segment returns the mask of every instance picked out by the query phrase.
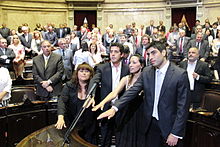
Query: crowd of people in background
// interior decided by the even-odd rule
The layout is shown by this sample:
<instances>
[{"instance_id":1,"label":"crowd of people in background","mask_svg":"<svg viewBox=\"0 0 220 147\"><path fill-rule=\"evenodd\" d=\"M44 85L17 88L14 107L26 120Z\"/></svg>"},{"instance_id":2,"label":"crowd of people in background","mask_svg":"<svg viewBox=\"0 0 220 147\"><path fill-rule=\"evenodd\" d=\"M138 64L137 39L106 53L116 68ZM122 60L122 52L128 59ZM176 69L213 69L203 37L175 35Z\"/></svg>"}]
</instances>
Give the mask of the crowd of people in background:
<instances>
[{"instance_id":1,"label":"crowd of people in background","mask_svg":"<svg viewBox=\"0 0 220 147\"><path fill-rule=\"evenodd\" d=\"M198 42L201 42L201 46L199 43L199 48L201 48L200 57L204 61L208 61L207 57L218 57L218 52L220 45L220 32L219 34L220 26L220 17L217 17L217 22L212 23L206 18L204 25L197 19L194 27L191 30L185 21L183 21L178 24L174 24L168 29L164 26L163 21L158 21L158 27L152 19L148 26L140 25L140 28L136 26L135 22L126 25L125 28L120 28L119 30L115 30L113 24L109 24L105 32L101 32L99 27L92 25L92 28L88 28L88 24L86 23L79 27L75 25L72 28L68 27L66 23L60 24L58 28L53 24L42 25L38 23L32 32L26 23L20 26L16 29L7 28L5 22L0 29L0 38L5 38L7 41L7 47L13 50L15 56L12 62L11 70L15 70L15 77L19 79L23 77L22 73L25 63L25 59L30 59L33 57L42 53L40 46L40 44L43 40L47 40L51 43L54 51L62 47L59 43L60 38L65 39L65 45L61 48L64 50L68 49L72 51L72 55L68 58L71 59L71 64L75 65L76 70L77 65L85 61L93 67L103 61L103 57L109 55L109 48L112 43L118 42L129 48L129 54L125 60L128 61L131 55L137 53L146 58L144 50L149 43L153 41L161 41L167 43L168 59L173 60L177 59L180 60L186 60L188 51L190 47L197 47ZM215 78L219 80L219 75L215 73Z\"/></svg>"},{"instance_id":2,"label":"crowd of people in background","mask_svg":"<svg viewBox=\"0 0 220 147\"><path fill-rule=\"evenodd\" d=\"M48 24L44 26L37 24L33 32L26 23L20 26L16 29L7 28L5 22L0 29L0 69L5 75L9 75L9 72L13 72L16 80L24 80L23 72L27 61L31 60L33 64L33 76L36 86L36 93L40 100L48 100L54 96L61 97L58 101L58 120L56 127L60 129L66 126L65 122L70 123L74 118L71 108L74 109L74 115L83 104L87 93L92 83L99 82L101 86L100 97L101 95L100 104L92 110L100 108L105 110L109 109L110 103L114 103L114 98L120 96L124 88L127 90L134 85L141 73L144 66L150 66L157 67L155 62L160 60L166 62L167 68L171 61L187 71L189 82L190 100L194 107L199 108L201 99L199 95L204 89L204 84L208 83L212 79L219 80L220 72L220 17L217 17L217 22L211 23L207 18L204 24L197 20L195 25L191 30L186 21L175 24L168 29L164 26L163 21L159 21L157 26L153 19L147 26L141 25L138 27L135 22L128 24L123 28L115 31L113 23L106 27L105 32L101 32L99 27L92 25L92 28L88 28L87 22L81 26L68 27L66 23L60 24L58 28L53 24ZM134 132L133 138L139 135L136 131L138 123L131 122L127 124L122 123L123 127L119 129L119 135L116 131L116 137L120 136L117 144L127 144L128 134ZM7 105L10 94L11 78L8 76L7 80L0 77L0 103L3 107ZM102 137L102 146L109 146L111 143L111 137L114 128L111 121L102 121L101 131ZM96 139L93 134L95 131L96 124L85 123L83 127L83 135L86 140L95 144L97 143ZM136 115L128 119L140 119L141 114L139 108ZM148 58L154 54L151 50L158 51L158 58ZM169 138L167 140L168 144L176 145L176 142ZM95 120L91 111L88 111L89 119ZM66 112L71 113L67 122L64 116ZM95 127L88 133L87 127ZM156 42L163 45L151 45ZM84 116L82 121L89 121ZM140 95L134 97L143 97L140 91ZM62 90L63 83L67 83L66 84ZM136 144L140 141L134 139ZM118 114L123 115L128 111ZM124 126L129 129L125 131ZM136 129L130 129L131 126ZM139 86L138 90L142 90ZM73 93L69 93L70 89ZM193 98L197 95L197 99ZM128 105L127 109L131 108Z\"/></svg>"}]
</instances>

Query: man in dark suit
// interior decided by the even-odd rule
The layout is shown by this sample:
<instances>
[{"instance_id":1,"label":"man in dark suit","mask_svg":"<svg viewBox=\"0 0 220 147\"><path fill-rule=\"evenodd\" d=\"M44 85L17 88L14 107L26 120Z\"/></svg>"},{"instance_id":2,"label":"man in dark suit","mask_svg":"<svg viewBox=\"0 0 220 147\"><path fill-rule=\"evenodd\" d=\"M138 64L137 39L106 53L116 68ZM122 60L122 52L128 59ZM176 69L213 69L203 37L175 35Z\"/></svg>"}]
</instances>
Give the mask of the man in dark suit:
<instances>
[{"instance_id":1,"label":"man in dark suit","mask_svg":"<svg viewBox=\"0 0 220 147\"><path fill-rule=\"evenodd\" d=\"M70 27L67 26L67 23L64 23L63 26L64 26L63 29L66 37L67 34L70 34L71 30Z\"/></svg>"},{"instance_id":2,"label":"man in dark suit","mask_svg":"<svg viewBox=\"0 0 220 147\"><path fill-rule=\"evenodd\" d=\"M64 84L67 81L71 80L72 76L73 68L74 70L73 65L73 53L71 49L67 48L67 46L65 38L60 38L58 41L58 45L59 47L54 51L52 52L62 56L63 63L64 67L64 73L62 77L62 80Z\"/></svg>"},{"instance_id":3,"label":"man in dark suit","mask_svg":"<svg viewBox=\"0 0 220 147\"><path fill-rule=\"evenodd\" d=\"M4 22L2 25L2 28L0 28L0 34L3 38L7 39L7 38L10 34L10 29L6 27L6 25Z\"/></svg>"},{"instance_id":4,"label":"man in dark suit","mask_svg":"<svg viewBox=\"0 0 220 147\"><path fill-rule=\"evenodd\" d=\"M3 38L0 38L0 58L2 58L4 62L3 65L3 66L9 70L10 71L14 70L13 69L13 64L12 62L15 57L15 54L13 50L9 48L7 48L7 40Z\"/></svg>"},{"instance_id":5,"label":"man in dark suit","mask_svg":"<svg viewBox=\"0 0 220 147\"><path fill-rule=\"evenodd\" d=\"M172 55L177 56L178 56L180 60L187 59L188 47L187 49L188 45L188 42L189 44L190 38L188 37L186 37L186 33L185 30L181 30L183 29L179 30L179 36L180 36L175 42L174 49L174 53L173 51Z\"/></svg>"},{"instance_id":6,"label":"man in dark suit","mask_svg":"<svg viewBox=\"0 0 220 147\"><path fill-rule=\"evenodd\" d=\"M203 34L200 32L196 34L196 39L190 40L188 44L188 48L187 46L188 49L194 47L198 48L199 52L199 57L201 61L205 61L208 57L210 52L210 49L209 44L207 40L203 40Z\"/></svg>"},{"instance_id":7,"label":"man in dark suit","mask_svg":"<svg viewBox=\"0 0 220 147\"><path fill-rule=\"evenodd\" d=\"M165 33L166 32L166 28L163 24L163 21L161 19L159 22L159 26L157 26L158 31L161 32Z\"/></svg>"},{"instance_id":8,"label":"man in dark suit","mask_svg":"<svg viewBox=\"0 0 220 147\"><path fill-rule=\"evenodd\" d=\"M160 43L155 43L150 46L147 50L148 55L152 66L146 67L142 73L140 77L132 87L127 90L121 98L116 101L112 108L105 112L101 114L98 118L99 119L106 117L110 118L114 116L116 112L121 110L126 104L136 97L137 94L142 90L144 90L145 97L144 98L144 111L143 120L144 122L142 127L145 134L147 147L158 147L173 146L177 145L179 139L181 139L184 135L184 130L188 112L189 107L188 98L188 89L189 85L186 71L170 63L166 58L166 46Z\"/></svg>"},{"instance_id":9,"label":"man in dark suit","mask_svg":"<svg viewBox=\"0 0 220 147\"><path fill-rule=\"evenodd\" d=\"M186 60L180 63L180 67L186 70L187 70L190 84L190 100L192 105L193 103L193 107L196 108L200 107L201 99L205 88L205 84L209 83L211 80L211 72L207 63L199 60L199 52L197 48L190 48L188 52L188 60Z\"/></svg>"},{"instance_id":10,"label":"man in dark suit","mask_svg":"<svg viewBox=\"0 0 220 147\"><path fill-rule=\"evenodd\" d=\"M112 43L110 49L110 56L111 62L109 63L101 64L101 65L97 67L96 73L92 79L91 79L88 90L89 91L94 84L95 83L101 83L100 96L100 100L95 100L99 102L104 99L110 92L114 90L122 77L126 76L129 72L129 70L128 66L122 63L122 59L124 51L124 46L118 43ZM104 147L110 147L111 143L111 139L114 132L114 119L109 120L105 119L101 121L101 131L102 139L101 146ZM110 108L112 104L108 103L107 103L103 109L104 111ZM117 137L116 135L116 139L117 141Z\"/></svg>"},{"instance_id":11,"label":"man in dark suit","mask_svg":"<svg viewBox=\"0 0 220 147\"><path fill-rule=\"evenodd\" d=\"M57 39L57 35L54 31L52 26L49 26L48 29L48 31L45 35L45 40L48 40L52 46L55 46L56 45L58 40Z\"/></svg>"},{"instance_id":12,"label":"man in dark suit","mask_svg":"<svg viewBox=\"0 0 220 147\"><path fill-rule=\"evenodd\" d=\"M22 45L25 47L25 54L29 56L30 58L32 55L31 43L32 41L32 34L29 33L29 28L25 26L22 27L23 34L20 36L19 37L20 40Z\"/></svg>"},{"instance_id":13,"label":"man in dark suit","mask_svg":"<svg viewBox=\"0 0 220 147\"><path fill-rule=\"evenodd\" d=\"M59 55L51 52L51 45L49 41L46 40L42 42L41 47L43 54L37 56L33 58L33 70L32 68L34 80L36 84L36 95L39 96L40 100L46 100L46 101L55 96L59 96L62 89L62 85L61 81L64 70L63 66L62 57Z\"/></svg>"},{"instance_id":14,"label":"man in dark suit","mask_svg":"<svg viewBox=\"0 0 220 147\"><path fill-rule=\"evenodd\" d=\"M65 33L63 24L61 24L60 23L59 28L56 29L56 33L58 38L64 38L66 34Z\"/></svg>"},{"instance_id":15,"label":"man in dark suit","mask_svg":"<svg viewBox=\"0 0 220 147\"><path fill-rule=\"evenodd\" d=\"M145 34L141 37L141 41L140 45L136 50L135 54L138 54L144 57L146 49L150 44L150 37L146 34Z\"/></svg>"},{"instance_id":16,"label":"man in dark suit","mask_svg":"<svg viewBox=\"0 0 220 147\"><path fill-rule=\"evenodd\" d=\"M154 21L152 20L150 20L150 26L146 27L145 34L146 34L150 36L153 34L153 29L157 27L154 26Z\"/></svg>"},{"instance_id":17,"label":"man in dark suit","mask_svg":"<svg viewBox=\"0 0 220 147\"><path fill-rule=\"evenodd\" d=\"M191 34L191 38L192 40L197 38L196 37L198 33L202 33L203 30L201 29L203 29L202 26L203 25L198 25L197 24L196 29L194 34ZM206 34L203 34L202 39L205 40L206 40L207 36Z\"/></svg>"}]
</instances>

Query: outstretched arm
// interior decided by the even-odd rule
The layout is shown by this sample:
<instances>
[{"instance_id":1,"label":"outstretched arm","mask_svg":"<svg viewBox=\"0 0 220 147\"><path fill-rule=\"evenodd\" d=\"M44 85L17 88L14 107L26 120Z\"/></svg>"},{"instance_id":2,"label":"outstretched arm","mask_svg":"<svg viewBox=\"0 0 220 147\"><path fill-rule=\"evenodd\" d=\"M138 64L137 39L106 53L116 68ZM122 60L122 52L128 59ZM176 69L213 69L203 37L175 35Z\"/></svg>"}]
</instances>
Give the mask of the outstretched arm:
<instances>
[{"instance_id":1,"label":"outstretched arm","mask_svg":"<svg viewBox=\"0 0 220 147\"><path fill-rule=\"evenodd\" d=\"M104 99L97 105L92 109L92 111L96 111L97 109L101 108L102 111L103 109L105 104L110 101L112 100L122 91L126 84L127 79L127 75L126 77L123 77L119 83L119 84L115 89L115 90L108 94L105 99Z\"/></svg>"}]
</instances>

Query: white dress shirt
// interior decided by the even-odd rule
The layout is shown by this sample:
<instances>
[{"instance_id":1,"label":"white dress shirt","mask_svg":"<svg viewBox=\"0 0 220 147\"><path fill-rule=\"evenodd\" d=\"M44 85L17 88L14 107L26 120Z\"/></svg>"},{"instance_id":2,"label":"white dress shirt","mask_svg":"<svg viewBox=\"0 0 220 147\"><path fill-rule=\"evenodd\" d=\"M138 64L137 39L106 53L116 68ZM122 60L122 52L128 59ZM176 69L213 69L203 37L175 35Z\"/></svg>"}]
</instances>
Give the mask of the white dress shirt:
<instances>
[{"instance_id":1,"label":"white dress shirt","mask_svg":"<svg viewBox=\"0 0 220 147\"><path fill-rule=\"evenodd\" d=\"M12 81L10 76L9 73L8 69L3 67L0 67L0 74L1 72L0 81L0 92L6 91L7 93L3 98L2 100L4 101L10 99L11 95L11 91Z\"/></svg>"},{"instance_id":2,"label":"white dress shirt","mask_svg":"<svg viewBox=\"0 0 220 147\"><path fill-rule=\"evenodd\" d=\"M121 61L118 67L116 67L114 66L112 62L111 61L112 75L112 91L117 87L120 81L120 78L122 65ZM113 102L111 103L114 103L116 99L117 101L118 97L117 97L111 101Z\"/></svg>"},{"instance_id":3,"label":"white dress shirt","mask_svg":"<svg viewBox=\"0 0 220 147\"><path fill-rule=\"evenodd\" d=\"M194 90L194 86L195 80L193 77L193 73L194 73L197 61L196 59L196 61L192 63L190 62L188 62L187 71L189 81L190 85L190 90Z\"/></svg>"}]
</instances>

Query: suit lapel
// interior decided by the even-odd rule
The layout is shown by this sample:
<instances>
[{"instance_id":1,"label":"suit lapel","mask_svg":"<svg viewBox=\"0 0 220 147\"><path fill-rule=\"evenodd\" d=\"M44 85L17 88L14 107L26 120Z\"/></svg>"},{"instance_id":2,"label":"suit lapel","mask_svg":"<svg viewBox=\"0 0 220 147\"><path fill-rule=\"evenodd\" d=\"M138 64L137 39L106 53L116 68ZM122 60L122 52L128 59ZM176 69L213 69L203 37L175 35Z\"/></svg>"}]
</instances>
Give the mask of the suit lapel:
<instances>
[{"instance_id":1,"label":"suit lapel","mask_svg":"<svg viewBox=\"0 0 220 147\"><path fill-rule=\"evenodd\" d=\"M54 54L52 52L48 60L47 65L45 69L45 71L48 69L49 65L53 63L53 61L54 57L53 59Z\"/></svg>"},{"instance_id":2,"label":"suit lapel","mask_svg":"<svg viewBox=\"0 0 220 147\"><path fill-rule=\"evenodd\" d=\"M112 89L112 69L110 61L108 64L107 73L109 76L109 78L110 80L111 79L110 81L109 79L109 85L110 85L111 89Z\"/></svg>"},{"instance_id":3,"label":"suit lapel","mask_svg":"<svg viewBox=\"0 0 220 147\"><path fill-rule=\"evenodd\" d=\"M171 62L168 68L165 76L164 79L161 89L160 96L159 98L161 98L164 93L166 90L166 88L170 87L168 86L172 78L174 71L173 66L172 68Z\"/></svg>"},{"instance_id":4,"label":"suit lapel","mask_svg":"<svg viewBox=\"0 0 220 147\"><path fill-rule=\"evenodd\" d=\"M200 65L201 65L199 60L197 60L196 66L194 72L196 72L197 74L197 72L200 67Z\"/></svg>"},{"instance_id":5,"label":"suit lapel","mask_svg":"<svg viewBox=\"0 0 220 147\"><path fill-rule=\"evenodd\" d=\"M155 93L155 69L152 65L152 67L149 73L148 72L149 76L149 82L150 86L149 86L151 90L150 90L152 97L152 101L154 101Z\"/></svg>"}]
</instances>

